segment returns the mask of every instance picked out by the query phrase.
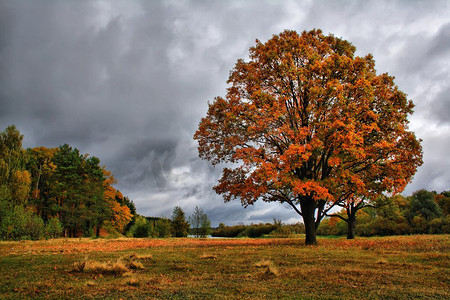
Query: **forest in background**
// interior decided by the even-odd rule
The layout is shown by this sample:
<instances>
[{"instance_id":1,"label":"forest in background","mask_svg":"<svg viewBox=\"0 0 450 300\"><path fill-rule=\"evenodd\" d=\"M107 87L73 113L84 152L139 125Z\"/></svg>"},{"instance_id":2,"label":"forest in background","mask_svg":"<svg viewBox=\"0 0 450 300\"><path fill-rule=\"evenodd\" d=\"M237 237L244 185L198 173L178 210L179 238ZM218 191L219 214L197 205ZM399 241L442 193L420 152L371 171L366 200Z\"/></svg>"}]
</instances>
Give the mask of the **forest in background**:
<instances>
[{"instance_id":1,"label":"forest in background","mask_svg":"<svg viewBox=\"0 0 450 300\"><path fill-rule=\"evenodd\" d=\"M206 237L210 232L210 221L201 208L196 207L191 217L186 218L184 211L178 206L174 208L172 218L145 217L138 214L134 203L113 186L116 182L112 173L100 164L100 158L86 154L81 154L79 150L66 144L56 148L39 147L24 149L22 145L23 136L15 126L8 126L0 135L0 240L35 240L62 237L97 237L101 235L139 237L185 237L191 234L197 237Z\"/></svg>"},{"instance_id":2,"label":"forest in background","mask_svg":"<svg viewBox=\"0 0 450 300\"><path fill-rule=\"evenodd\" d=\"M22 144L23 137L15 126L10 126L0 133L0 239L11 240L53 238L63 236L67 237L100 235L101 230L105 229L111 232L124 233L136 214L136 209L134 203L113 186L115 180L112 174L105 167L100 165L100 161L97 157L84 154L66 144L56 148L50 148L40 147L23 149Z\"/></svg>"},{"instance_id":3,"label":"forest in background","mask_svg":"<svg viewBox=\"0 0 450 300\"><path fill-rule=\"evenodd\" d=\"M371 205L359 210L357 214L356 225L356 235L361 236L383 236L396 235L419 234L441 234L450 233L450 191L444 191L439 193L422 189L407 197L400 195L380 198ZM343 208L340 212L331 217L324 219L321 223L318 229L318 235L346 235L348 230L348 219L347 208Z\"/></svg>"},{"instance_id":4,"label":"forest in background","mask_svg":"<svg viewBox=\"0 0 450 300\"><path fill-rule=\"evenodd\" d=\"M15 126L9 126L0 135L0 239L7 240L39 239L60 237L99 236L101 232L115 236L126 235L130 237L184 237L190 234L200 237L204 237L211 233L217 237L260 237L266 235L278 237L288 237L305 232L303 224L286 225L275 219L274 223L230 226L221 223L218 228L211 230L211 222L201 208L196 207L193 215L187 218L181 207L175 207L171 219L138 216L134 203L113 186L116 182L111 172L101 165L97 157L84 154L66 144L56 148L39 147L23 149L22 144L23 137ZM358 211L356 223L356 234L360 236L416 234L433 234L450 233L450 191L440 192L420 190L407 197L400 195L385 197ZM348 229L347 208L344 207L341 211L323 220L318 229L318 235L345 235Z\"/></svg>"},{"instance_id":5,"label":"forest in background","mask_svg":"<svg viewBox=\"0 0 450 300\"><path fill-rule=\"evenodd\" d=\"M384 236L418 234L450 234L450 190L439 193L435 191L419 190L409 196L396 195L391 197L382 197L370 205L359 210L355 222L356 236ZM266 235L273 237L292 237L305 231L303 223L291 224L282 224L280 220L274 219L274 223L228 226L221 224L211 232L214 237L259 237ZM348 234L348 220L347 207L342 210L322 220L316 233L321 236L344 236Z\"/></svg>"}]
</instances>

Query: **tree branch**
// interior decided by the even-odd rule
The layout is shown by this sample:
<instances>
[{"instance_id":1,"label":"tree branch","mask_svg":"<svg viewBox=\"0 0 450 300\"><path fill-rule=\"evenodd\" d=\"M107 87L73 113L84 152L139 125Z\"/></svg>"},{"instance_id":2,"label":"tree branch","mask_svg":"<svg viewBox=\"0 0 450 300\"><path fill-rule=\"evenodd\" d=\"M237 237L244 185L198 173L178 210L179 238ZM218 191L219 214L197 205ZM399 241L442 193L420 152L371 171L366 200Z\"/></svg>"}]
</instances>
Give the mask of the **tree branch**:
<instances>
[{"instance_id":1,"label":"tree branch","mask_svg":"<svg viewBox=\"0 0 450 300\"><path fill-rule=\"evenodd\" d=\"M293 200L289 199L285 201L288 203L292 208L293 206L293 208L299 215L303 217L303 215L300 211L295 205L292 201Z\"/></svg>"},{"instance_id":2,"label":"tree branch","mask_svg":"<svg viewBox=\"0 0 450 300\"><path fill-rule=\"evenodd\" d=\"M337 217L343 220L348 223L348 219L346 219L340 215L336 214L332 214L330 215L326 214L326 216L331 217Z\"/></svg>"}]
</instances>

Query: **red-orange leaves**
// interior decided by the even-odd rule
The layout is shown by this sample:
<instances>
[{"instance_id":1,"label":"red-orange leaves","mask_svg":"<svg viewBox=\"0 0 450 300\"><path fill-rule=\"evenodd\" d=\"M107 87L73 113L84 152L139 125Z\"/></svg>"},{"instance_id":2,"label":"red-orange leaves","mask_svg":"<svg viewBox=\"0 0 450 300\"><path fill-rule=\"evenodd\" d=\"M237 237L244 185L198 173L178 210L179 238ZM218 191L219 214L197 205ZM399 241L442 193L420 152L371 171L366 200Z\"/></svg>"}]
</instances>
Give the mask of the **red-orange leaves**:
<instances>
[{"instance_id":1,"label":"red-orange leaves","mask_svg":"<svg viewBox=\"0 0 450 300\"><path fill-rule=\"evenodd\" d=\"M324 187L320 184L318 182L312 181L296 181L295 185L292 190L293 190L294 194L301 197L310 196L315 200L334 200L333 196L329 193L328 189Z\"/></svg>"},{"instance_id":2,"label":"red-orange leaves","mask_svg":"<svg viewBox=\"0 0 450 300\"><path fill-rule=\"evenodd\" d=\"M316 209L324 213L326 204L331 205L348 197L374 197L384 192L396 192L402 190L421 163L422 154L420 143L408 129L407 115L412 112L413 105L395 85L392 77L386 74L376 75L373 56L355 57L355 47L348 42L330 35L325 37L319 29L301 33L287 30L264 43L257 41L255 46L250 48L249 61L238 60L227 81L230 85L224 98L218 97L210 104L206 117L202 119L194 137L199 143L199 156L214 163L229 163L215 189L227 201L238 197L244 205L252 204L259 199L287 203L306 219L319 222L321 218L313 214ZM308 211L301 212L298 204Z\"/></svg>"},{"instance_id":3,"label":"red-orange leaves","mask_svg":"<svg viewBox=\"0 0 450 300\"><path fill-rule=\"evenodd\" d=\"M104 190L103 197L109 208L111 212L110 218L106 221L120 232L123 231L124 227L131 221L132 215L130 209L125 205L119 204L121 203L117 202L123 200L123 194L112 186L116 181L113 176L111 172L103 168L104 178L105 178L103 182Z\"/></svg>"},{"instance_id":4,"label":"red-orange leaves","mask_svg":"<svg viewBox=\"0 0 450 300\"><path fill-rule=\"evenodd\" d=\"M309 144L308 147L304 146L305 145L293 144L288 147L288 149L280 156L280 160L284 165L284 169L291 170L301 167L303 164L307 162L311 155L311 152L306 149L310 149Z\"/></svg>"}]
</instances>

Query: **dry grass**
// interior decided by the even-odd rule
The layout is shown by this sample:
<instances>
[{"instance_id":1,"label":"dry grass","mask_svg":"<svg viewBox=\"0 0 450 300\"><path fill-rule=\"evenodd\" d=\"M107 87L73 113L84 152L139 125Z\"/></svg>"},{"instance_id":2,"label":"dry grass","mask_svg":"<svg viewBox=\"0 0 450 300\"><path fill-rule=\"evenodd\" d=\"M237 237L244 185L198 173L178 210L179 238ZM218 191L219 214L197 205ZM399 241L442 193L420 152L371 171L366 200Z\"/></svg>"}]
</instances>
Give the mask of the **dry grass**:
<instances>
[{"instance_id":1,"label":"dry grass","mask_svg":"<svg viewBox=\"0 0 450 300\"><path fill-rule=\"evenodd\" d=\"M141 270L145 269L141 261L136 261L142 259L141 257L136 254L130 254L120 258L119 261L120 262L124 263L126 267L132 270Z\"/></svg>"},{"instance_id":2,"label":"dry grass","mask_svg":"<svg viewBox=\"0 0 450 300\"><path fill-rule=\"evenodd\" d=\"M144 261L149 261L153 260L153 255L149 254L145 254L141 255L136 255L136 259Z\"/></svg>"},{"instance_id":3,"label":"dry grass","mask_svg":"<svg viewBox=\"0 0 450 300\"><path fill-rule=\"evenodd\" d=\"M171 239L101 240L89 241L82 239L30 242L0 242L0 299L154 299L294 299L298 298L313 299L450 299L450 235L430 236L415 236L372 238L359 238L349 242L344 238L318 238L318 246L304 246L303 238L273 239Z\"/></svg>"},{"instance_id":4,"label":"dry grass","mask_svg":"<svg viewBox=\"0 0 450 300\"><path fill-rule=\"evenodd\" d=\"M105 262L95 261L97 260L90 260L86 259L79 262L74 262L72 271L77 272L81 272L101 274L105 274L120 275L129 271L129 268L123 263L119 261L113 262L109 261Z\"/></svg>"},{"instance_id":5,"label":"dry grass","mask_svg":"<svg viewBox=\"0 0 450 300\"><path fill-rule=\"evenodd\" d=\"M134 273L131 271L127 272L126 272L122 274L122 277L130 277L134 276Z\"/></svg>"},{"instance_id":6,"label":"dry grass","mask_svg":"<svg viewBox=\"0 0 450 300\"><path fill-rule=\"evenodd\" d=\"M134 270L143 270L145 269L144 265L140 262L136 261L131 261L126 264L126 265L129 269Z\"/></svg>"},{"instance_id":7,"label":"dry grass","mask_svg":"<svg viewBox=\"0 0 450 300\"><path fill-rule=\"evenodd\" d=\"M110 261L102 262L95 260L90 260L87 256L83 261L74 262L72 272L81 272L101 274L122 275L131 271L132 270L141 270L145 269L142 263L135 260L139 257L134 254L121 257L116 261Z\"/></svg>"},{"instance_id":8,"label":"dry grass","mask_svg":"<svg viewBox=\"0 0 450 300\"><path fill-rule=\"evenodd\" d=\"M279 276L279 272L277 268L275 267L273 262L269 260L261 260L254 265L258 268L259 268L263 269L265 274L270 275Z\"/></svg>"},{"instance_id":9,"label":"dry grass","mask_svg":"<svg viewBox=\"0 0 450 300\"><path fill-rule=\"evenodd\" d=\"M378 258L377 264L388 264L388 261L386 259L380 258L379 260Z\"/></svg>"},{"instance_id":10,"label":"dry grass","mask_svg":"<svg viewBox=\"0 0 450 300\"><path fill-rule=\"evenodd\" d=\"M199 256L200 259L210 259L214 260L218 258L216 255L209 254L205 254L205 253Z\"/></svg>"},{"instance_id":11,"label":"dry grass","mask_svg":"<svg viewBox=\"0 0 450 300\"><path fill-rule=\"evenodd\" d=\"M126 284L130 286L134 286L136 287L140 285L140 284L139 280L135 277L131 276L132 277L127 278L125 281Z\"/></svg>"},{"instance_id":12,"label":"dry grass","mask_svg":"<svg viewBox=\"0 0 450 300\"><path fill-rule=\"evenodd\" d=\"M86 285L90 287L95 286L96 285L95 281L91 280L90 280L86 282Z\"/></svg>"}]
</instances>

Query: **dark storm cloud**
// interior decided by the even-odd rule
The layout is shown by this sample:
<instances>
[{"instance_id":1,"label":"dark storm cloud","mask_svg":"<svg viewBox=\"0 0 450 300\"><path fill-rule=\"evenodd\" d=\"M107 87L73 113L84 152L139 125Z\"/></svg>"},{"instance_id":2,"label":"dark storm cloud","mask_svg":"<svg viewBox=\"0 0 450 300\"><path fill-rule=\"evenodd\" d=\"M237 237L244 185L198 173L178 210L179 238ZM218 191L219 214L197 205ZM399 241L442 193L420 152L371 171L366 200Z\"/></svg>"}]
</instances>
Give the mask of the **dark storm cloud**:
<instances>
[{"instance_id":1,"label":"dark storm cloud","mask_svg":"<svg viewBox=\"0 0 450 300\"><path fill-rule=\"evenodd\" d=\"M442 123L448 125L450 125L450 81L449 83L448 81L447 86L443 87L439 93L438 93L434 99L431 109L429 113L431 118L432 117L436 118Z\"/></svg>"},{"instance_id":2,"label":"dark storm cloud","mask_svg":"<svg viewBox=\"0 0 450 300\"><path fill-rule=\"evenodd\" d=\"M156 184L159 189L163 189L165 186L165 178L164 174L168 172L172 168L172 163L175 158L175 153L176 141L168 140L147 139L145 140L139 141L126 146L122 151L118 153L115 160L116 162L111 170L117 176L123 179L126 184L135 187L144 181L148 181L148 177L153 177Z\"/></svg>"},{"instance_id":3,"label":"dark storm cloud","mask_svg":"<svg viewBox=\"0 0 450 300\"><path fill-rule=\"evenodd\" d=\"M440 57L443 55L447 56L449 55L450 47L450 23L446 24L440 28L438 34L432 39L430 47L428 54L432 57Z\"/></svg>"},{"instance_id":4,"label":"dark storm cloud","mask_svg":"<svg viewBox=\"0 0 450 300\"><path fill-rule=\"evenodd\" d=\"M238 58L246 58L256 38L264 41L284 29L307 30L318 28L349 40L358 48L358 55L374 54L377 69L395 76L400 89L406 92L417 106L410 126L424 141L425 162L407 192L420 188L447 189L450 176L446 150L450 143L448 134L450 49L450 9L447 1L207 1L0 1L0 128L15 123L25 136L25 145L54 147L66 143L79 148L81 152L98 156L118 180L118 188L136 202L139 212L145 215L170 216L173 207L180 204L189 215L196 205L203 207L215 224L222 222L229 224L270 221L274 218L297 221L295 213L281 205L260 202L244 210L238 201L224 204L222 198L211 191L220 176L220 167L214 168L198 159L195 142L192 137L201 118L205 115L208 101L225 94L227 76Z\"/></svg>"}]
</instances>

